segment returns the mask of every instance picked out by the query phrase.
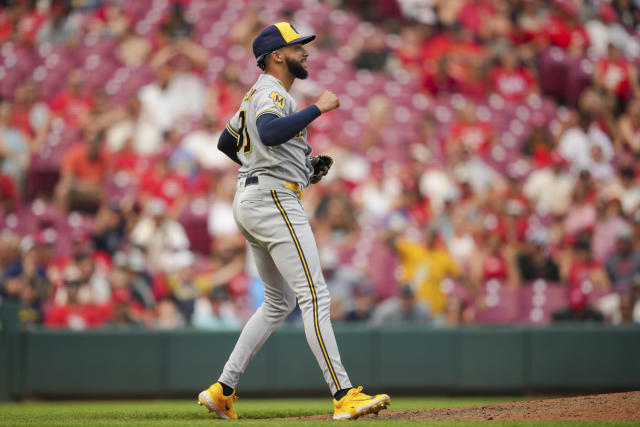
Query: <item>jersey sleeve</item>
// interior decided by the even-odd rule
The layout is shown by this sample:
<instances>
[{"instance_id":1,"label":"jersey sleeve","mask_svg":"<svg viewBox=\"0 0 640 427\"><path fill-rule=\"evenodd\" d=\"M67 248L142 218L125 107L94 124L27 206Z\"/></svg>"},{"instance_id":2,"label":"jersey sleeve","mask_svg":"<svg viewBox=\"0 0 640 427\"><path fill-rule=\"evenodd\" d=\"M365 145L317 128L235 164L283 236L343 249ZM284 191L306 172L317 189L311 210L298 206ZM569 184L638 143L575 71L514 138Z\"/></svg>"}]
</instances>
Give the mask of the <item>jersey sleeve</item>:
<instances>
[{"instance_id":1,"label":"jersey sleeve","mask_svg":"<svg viewBox=\"0 0 640 427\"><path fill-rule=\"evenodd\" d=\"M240 116L240 111L239 111L234 114L234 115L229 121L226 126L226 129L230 132L233 137L237 139L239 137L240 127L241 129Z\"/></svg>"},{"instance_id":2,"label":"jersey sleeve","mask_svg":"<svg viewBox=\"0 0 640 427\"><path fill-rule=\"evenodd\" d=\"M256 121L262 114L273 114L282 117L288 115L287 111L290 106L286 106L288 101L284 94L284 89L279 91L274 88L267 88L260 91L255 95L253 102L255 103Z\"/></svg>"}]
</instances>

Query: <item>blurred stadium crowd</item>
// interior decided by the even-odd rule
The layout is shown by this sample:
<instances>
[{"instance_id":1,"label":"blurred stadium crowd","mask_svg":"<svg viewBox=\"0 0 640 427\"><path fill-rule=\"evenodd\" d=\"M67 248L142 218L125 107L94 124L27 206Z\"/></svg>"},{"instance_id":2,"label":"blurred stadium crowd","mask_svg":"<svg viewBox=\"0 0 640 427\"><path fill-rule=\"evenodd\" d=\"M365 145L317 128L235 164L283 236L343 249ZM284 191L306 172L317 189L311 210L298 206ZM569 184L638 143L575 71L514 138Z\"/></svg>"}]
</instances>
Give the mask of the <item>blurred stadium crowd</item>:
<instances>
[{"instance_id":1,"label":"blurred stadium crowd","mask_svg":"<svg viewBox=\"0 0 640 427\"><path fill-rule=\"evenodd\" d=\"M260 72L250 51L253 38L267 24L287 19L303 34L319 34L310 46L310 78L293 86L298 105L308 105L325 87L338 93L342 108L313 122L309 134L314 151L332 154L336 164L329 175L301 200L311 219L333 301L333 321L385 324L408 322L451 326L475 323L543 324L565 320L628 324L640 322L640 88L636 66L640 64L640 3L636 0L376 0L272 0L268 2L197 0L0 0L0 298L19 301L22 324L77 329L101 327L200 328L238 328L262 301L262 286L230 213L238 167L216 150L217 137Z\"/></svg>"}]
</instances>

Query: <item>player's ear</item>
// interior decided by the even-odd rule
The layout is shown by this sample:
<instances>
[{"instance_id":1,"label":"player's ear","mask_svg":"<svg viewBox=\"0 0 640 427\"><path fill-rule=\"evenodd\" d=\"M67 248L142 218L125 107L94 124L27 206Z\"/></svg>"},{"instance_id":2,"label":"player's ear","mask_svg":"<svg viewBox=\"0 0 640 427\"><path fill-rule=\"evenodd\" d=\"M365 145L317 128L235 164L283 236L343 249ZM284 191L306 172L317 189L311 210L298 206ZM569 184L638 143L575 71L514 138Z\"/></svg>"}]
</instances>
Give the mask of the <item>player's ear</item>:
<instances>
[{"instance_id":1,"label":"player's ear","mask_svg":"<svg viewBox=\"0 0 640 427\"><path fill-rule=\"evenodd\" d=\"M283 63L284 61L284 55L281 49L278 49L269 54L272 56L272 60L276 63Z\"/></svg>"}]
</instances>

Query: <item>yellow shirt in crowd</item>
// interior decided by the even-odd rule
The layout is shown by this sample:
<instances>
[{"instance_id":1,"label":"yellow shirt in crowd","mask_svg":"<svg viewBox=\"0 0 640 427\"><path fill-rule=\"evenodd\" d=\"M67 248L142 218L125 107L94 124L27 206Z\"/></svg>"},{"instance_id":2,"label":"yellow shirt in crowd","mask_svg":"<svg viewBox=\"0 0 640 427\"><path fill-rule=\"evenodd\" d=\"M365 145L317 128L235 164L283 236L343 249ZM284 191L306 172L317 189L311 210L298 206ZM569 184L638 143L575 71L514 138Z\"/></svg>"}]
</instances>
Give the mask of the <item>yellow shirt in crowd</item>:
<instances>
[{"instance_id":1,"label":"yellow shirt in crowd","mask_svg":"<svg viewBox=\"0 0 640 427\"><path fill-rule=\"evenodd\" d=\"M440 288L440 284L446 277L459 277L460 271L454 260L445 249L437 248L430 249L426 245L405 239L401 239L396 242L396 246L401 262L399 280L403 283L413 285L417 298L429 305L432 314L441 314L445 306L446 299Z\"/></svg>"}]
</instances>

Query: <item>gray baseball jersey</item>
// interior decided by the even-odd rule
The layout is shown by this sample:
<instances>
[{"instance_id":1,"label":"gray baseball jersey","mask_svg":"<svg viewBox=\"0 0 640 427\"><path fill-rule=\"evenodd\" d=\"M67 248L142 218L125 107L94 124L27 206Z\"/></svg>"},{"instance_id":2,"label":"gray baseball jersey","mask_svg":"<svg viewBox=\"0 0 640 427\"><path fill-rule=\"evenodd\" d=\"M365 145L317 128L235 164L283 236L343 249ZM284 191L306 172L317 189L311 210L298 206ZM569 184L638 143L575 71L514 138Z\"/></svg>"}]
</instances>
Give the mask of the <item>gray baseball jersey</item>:
<instances>
[{"instance_id":1,"label":"gray baseball jersey","mask_svg":"<svg viewBox=\"0 0 640 427\"><path fill-rule=\"evenodd\" d=\"M240 176L266 175L300 184L306 187L313 172L313 168L309 160L312 149L307 143L307 130L305 129L286 143L275 146L266 146L261 142L257 127L257 119L263 114L274 114L281 117L297 113L297 105L295 101L276 78L269 74L262 74L254 85L246 94L239 109L227 125L227 129L237 138L238 159L241 161Z\"/></svg>"},{"instance_id":2,"label":"gray baseball jersey","mask_svg":"<svg viewBox=\"0 0 640 427\"><path fill-rule=\"evenodd\" d=\"M342 364L330 320L330 295L322 273L317 246L307 217L296 193L285 184L285 180L308 186L312 169L309 162L310 147L306 142L306 129L285 143L272 147L265 146L260 140L256 124L257 118L262 114L271 113L283 116L295 113L298 109L295 102L275 77L264 73L243 100L240 109L226 128L237 138L236 150L242 163L233 209L235 221L251 248L258 272L265 286L265 300L243 329L234 349L225 365L219 381L234 388L254 356L276 327L295 308L296 300L301 309L303 322L308 343L332 392L351 387L351 382Z\"/></svg>"}]
</instances>

